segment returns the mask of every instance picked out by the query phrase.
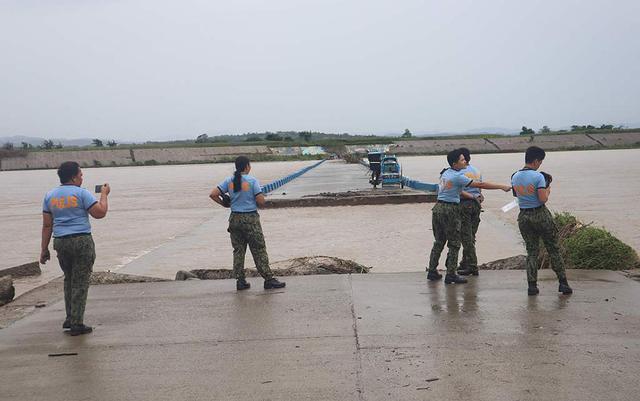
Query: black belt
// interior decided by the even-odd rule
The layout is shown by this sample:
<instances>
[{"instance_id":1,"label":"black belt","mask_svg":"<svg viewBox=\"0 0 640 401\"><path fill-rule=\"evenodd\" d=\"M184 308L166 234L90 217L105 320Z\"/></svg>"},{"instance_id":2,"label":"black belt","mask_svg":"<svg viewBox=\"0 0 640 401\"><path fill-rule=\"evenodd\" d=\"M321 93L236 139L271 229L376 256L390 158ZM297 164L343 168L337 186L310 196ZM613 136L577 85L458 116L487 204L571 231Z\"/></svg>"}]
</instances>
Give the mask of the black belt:
<instances>
[{"instance_id":1,"label":"black belt","mask_svg":"<svg viewBox=\"0 0 640 401\"><path fill-rule=\"evenodd\" d=\"M476 199L471 199L465 198L460 200L462 202L476 202Z\"/></svg>"},{"instance_id":2,"label":"black belt","mask_svg":"<svg viewBox=\"0 0 640 401\"><path fill-rule=\"evenodd\" d=\"M521 211L530 211L540 209L544 207L546 205L540 205L540 206L532 208L520 208Z\"/></svg>"},{"instance_id":3,"label":"black belt","mask_svg":"<svg viewBox=\"0 0 640 401\"><path fill-rule=\"evenodd\" d=\"M78 237L85 236L89 236L92 234L90 233L78 233L74 234L71 234L63 236L55 237L53 238L58 239L62 239Z\"/></svg>"},{"instance_id":4,"label":"black belt","mask_svg":"<svg viewBox=\"0 0 640 401\"><path fill-rule=\"evenodd\" d=\"M236 211L232 211L231 214L252 214L257 213L257 210L253 211L245 212Z\"/></svg>"},{"instance_id":5,"label":"black belt","mask_svg":"<svg viewBox=\"0 0 640 401\"><path fill-rule=\"evenodd\" d=\"M452 202L445 201L439 200L437 200L437 203L448 204L454 205L458 205L460 203Z\"/></svg>"}]
</instances>

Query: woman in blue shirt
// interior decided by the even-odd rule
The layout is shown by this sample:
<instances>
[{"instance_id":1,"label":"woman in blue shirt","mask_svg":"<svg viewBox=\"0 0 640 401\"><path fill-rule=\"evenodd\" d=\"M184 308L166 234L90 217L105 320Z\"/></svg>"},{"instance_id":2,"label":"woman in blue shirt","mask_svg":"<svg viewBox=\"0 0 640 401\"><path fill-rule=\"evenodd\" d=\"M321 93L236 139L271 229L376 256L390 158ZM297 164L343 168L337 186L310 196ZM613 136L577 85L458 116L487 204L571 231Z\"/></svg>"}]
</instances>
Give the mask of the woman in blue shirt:
<instances>
[{"instance_id":1,"label":"woman in blue shirt","mask_svg":"<svg viewBox=\"0 0 640 401\"><path fill-rule=\"evenodd\" d=\"M96 200L93 194L85 189L81 188L83 181L83 174L77 162L68 161L61 164L57 172L61 185L48 192L43 200L43 221L40 263L44 264L51 258L48 248L52 234L54 238L54 246L60 266L64 273L64 291L66 318L63 324L63 329L70 329L70 334L74 336L92 332L92 327L85 325L83 320L91 273L95 257L95 247L91 234L89 215L95 218L100 219L106 216L108 209L108 196L110 192L109 184L102 185L100 201Z\"/></svg>"},{"instance_id":2,"label":"woman in blue shirt","mask_svg":"<svg viewBox=\"0 0 640 401\"><path fill-rule=\"evenodd\" d=\"M231 207L228 230L230 234L233 251L233 270L237 281L236 286L237 290L245 290L250 288L250 284L246 281L244 267L245 254L248 245L251 251L257 270L265 280L264 289L283 288L286 284L273 277L270 267L264 238L257 209L264 206L266 201L258 180L249 174L251 169L250 160L245 156L240 156L235 159L236 170L233 176L227 178L212 190L210 197L213 201L225 207Z\"/></svg>"}]
</instances>

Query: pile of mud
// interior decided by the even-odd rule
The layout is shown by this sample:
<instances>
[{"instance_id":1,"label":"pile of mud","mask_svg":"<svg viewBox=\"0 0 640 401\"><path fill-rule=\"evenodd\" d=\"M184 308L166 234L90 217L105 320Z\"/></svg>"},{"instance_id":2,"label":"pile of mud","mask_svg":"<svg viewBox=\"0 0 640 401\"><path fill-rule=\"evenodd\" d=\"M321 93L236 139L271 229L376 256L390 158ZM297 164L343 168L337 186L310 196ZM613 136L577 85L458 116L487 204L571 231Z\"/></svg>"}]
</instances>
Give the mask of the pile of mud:
<instances>
[{"instance_id":1,"label":"pile of mud","mask_svg":"<svg viewBox=\"0 0 640 401\"><path fill-rule=\"evenodd\" d=\"M489 262L478 266L479 270L522 270L526 269L526 255L518 255L516 256L510 257Z\"/></svg>"},{"instance_id":2,"label":"pile of mud","mask_svg":"<svg viewBox=\"0 0 640 401\"><path fill-rule=\"evenodd\" d=\"M396 204L435 202L436 198L435 194L416 191L406 188L404 189L396 188L394 189L377 189L353 191L341 192L327 192L311 195L305 195L300 198L285 199L281 198L271 199L267 199L266 208L272 208L299 207L319 207L342 206L369 205Z\"/></svg>"},{"instance_id":3,"label":"pile of mud","mask_svg":"<svg viewBox=\"0 0 640 401\"><path fill-rule=\"evenodd\" d=\"M319 275L328 274L355 274L368 273L371 268L349 260L326 256L315 256L313 257L307 257L295 258L277 262L271 264L271 269L275 276L280 276ZM235 278L231 269L196 269L189 271L179 271L176 275L176 280L199 279L205 280L226 279ZM258 277L260 276L256 269L246 269L246 277Z\"/></svg>"},{"instance_id":4,"label":"pile of mud","mask_svg":"<svg viewBox=\"0 0 640 401\"><path fill-rule=\"evenodd\" d=\"M640 281L640 268L636 268L638 269L634 269L622 271L623 274L627 277L634 280L639 281Z\"/></svg>"},{"instance_id":5,"label":"pile of mud","mask_svg":"<svg viewBox=\"0 0 640 401\"><path fill-rule=\"evenodd\" d=\"M366 196L374 197L379 196L397 195L411 193L414 191L407 189L407 190L396 188L394 189L376 189L364 190L340 192L326 192L320 193L316 195L307 195L302 198L316 197L333 198L344 198Z\"/></svg>"}]
</instances>

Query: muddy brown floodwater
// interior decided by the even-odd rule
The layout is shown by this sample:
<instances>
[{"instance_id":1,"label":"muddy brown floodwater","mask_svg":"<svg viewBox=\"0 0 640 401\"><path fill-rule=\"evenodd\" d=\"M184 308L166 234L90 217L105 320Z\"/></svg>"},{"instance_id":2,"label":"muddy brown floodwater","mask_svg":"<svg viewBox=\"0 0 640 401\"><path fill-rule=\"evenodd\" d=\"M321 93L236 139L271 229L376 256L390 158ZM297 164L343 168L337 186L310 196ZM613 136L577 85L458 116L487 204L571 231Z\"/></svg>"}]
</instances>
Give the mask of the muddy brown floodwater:
<instances>
[{"instance_id":1,"label":"muddy brown floodwater","mask_svg":"<svg viewBox=\"0 0 640 401\"><path fill-rule=\"evenodd\" d=\"M587 223L592 222L598 226L604 227L637 250L640 250L640 164L634 161L640 156L640 149L618 150L548 152L541 169L553 175L552 190L548 206L551 210L571 212ZM472 155L471 163L478 167L483 174L485 180L509 183L511 174L524 165L524 153L486 154ZM437 181L437 171L446 164L446 158L442 156L431 156L427 157L402 157L404 172L413 178L433 182ZM496 196L495 191L487 191L485 206L485 217L497 218L512 225L516 224L517 210L503 213L498 209L505 203L503 196Z\"/></svg>"},{"instance_id":2,"label":"muddy brown floodwater","mask_svg":"<svg viewBox=\"0 0 640 401\"><path fill-rule=\"evenodd\" d=\"M232 164L196 165L85 169L85 188L107 181L112 185L109 215L103 220L91 220L98 254L94 270L173 278L177 270L232 267L231 245L226 230L228 211L215 205L207 198L210 189L234 170ZM432 244L430 204L408 204L278 209L260 211L271 261L275 261L298 257L324 255L350 259L373 268L372 273L414 271L423 270ZM550 152L542 168L555 176L549 208L573 212L585 221L604 226L636 249L640 249L640 205L637 201L640 193L640 166L631 162L640 154L637 150ZM0 249L3 268L35 260L39 253L42 199L46 191L57 185L55 170L0 172ZM499 191L487 191L477 243L479 263L524 253L516 223L516 211L502 213L498 208L512 199L510 194ZM512 172L521 167L523 154L472 155L472 162L483 172L485 179L507 183ZM401 157L405 175L428 182L436 182L439 170L446 164L445 156ZM254 163L252 172L264 183L314 163L314 161ZM44 265L42 277L17 281L18 294L61 275L56 260ZM318 167L316 175L340 174L340 166L332 162ZM366 186L366 174L353 174L354 187ZM281 191L294 190L295 180ZM247 267L254 265L247 255ZM330 185L321 192L333 191Z\"/></svg>"}]
</instances>

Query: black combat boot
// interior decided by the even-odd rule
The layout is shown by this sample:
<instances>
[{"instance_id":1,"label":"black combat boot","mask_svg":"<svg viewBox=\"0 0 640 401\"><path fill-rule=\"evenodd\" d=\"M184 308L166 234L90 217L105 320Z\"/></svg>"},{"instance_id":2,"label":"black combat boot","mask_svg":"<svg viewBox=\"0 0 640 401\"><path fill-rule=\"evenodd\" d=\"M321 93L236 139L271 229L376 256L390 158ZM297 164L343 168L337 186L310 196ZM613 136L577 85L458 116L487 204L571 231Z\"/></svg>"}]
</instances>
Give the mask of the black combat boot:
<instances>
[{"instance_id":1,"label":"black combat boot","mask_svg":"<svg viewBox=\"0 0 640 401\"><path fill-rule=\"evenodd\" d=\"M458 284L462 284L467 283L467 280L455 274L446 274L445 279L445 284L449 284L453 283Z\"/></svg>"},{"instance_id":2,"label":"black combat boot","mask_svg":"<svg viewBox=\"0 0 640 401\"><path fill-rule=\"evenodd\" d=\"M66 318L64 322L63 323L62 328L65 329L69 329L71 328L71 324L69 318Z\"/></svg>"},{"instance_id":3,"label":"black combat boot","mask_svg":"<svg viewBox=\"0 0 640 401\"><path fill-rule=\"evenodd\" d=\"M277 278L271 278L269 279L264 281L264 289L272 289L283 288L287 285L285 284L287 283L279 281Z\"/></svg>"},{"instance_id":4,"label":"black combat boot","mask_svg":"<svg viewBox=\"0 0 640 401\"><path fill-rule=\"evenodd\" d=\"M72 336L76 336L91 333L93 329L92 328L91 326L83 325L85 324L82 324L78 325L71 325L70 331L67 333Z\"/></svg>"},{"instance_id":5,"label":"black combat boot","mask_svg":"<svg viewBox=\"0 0 640 401\"><path fill-rule=\"evenodd\" d=\"M465 276L471 275L476 276L480 275L479 274L478 269L473 269L469 267L468 268L458 269L458 275Z\"/></svg>"},{"instance_id":6,"label":"black combat boot","mask_svg":"<svg viewBox=\"0 0 640 401\"><path fill-rule=\"evenodd\" d=\"M441 280L442 278L442 274L441 274L436 270L428 270L427 277L428 280L433 281Z\"/></svg>"},{"instance_id":7,"label":"black combat boot","mask_svg":"<svg viewBox=\"0 0 640 401\"><path fill-rule=\"evenodd\" d=\"M244 279L238 279L236 285L237 290L239 291L246 290L250 288L250 283L249 283Z\"/></svg>"},{"instance_id":8,"label":"black combat boot","mask_svg":"<svg viewBox=\"0 0 640 401\"><path fill-rule=\"evenodd\" d=\"M528 291L527 291L529 296L534 296L539 294L539 290L537 286L537 281L529 281L528 284Z\"/></svg>"},{"instance_id":9,"label":"black combat boot","mask_svg":"<svg viewBox=\"0 0 640 401\"><path fill-rule=\"evenodd\" d=\"M559 279L559 287L558 291L565 295L572 294L573 292L572 288L569 285L566 278L562 278L564 279Z\"/></svg>"}]
</instances>

